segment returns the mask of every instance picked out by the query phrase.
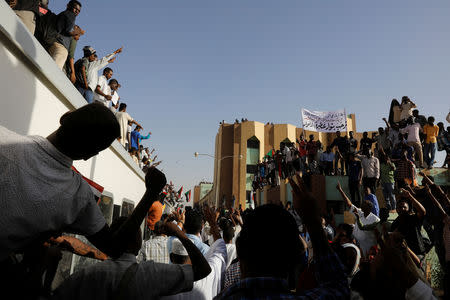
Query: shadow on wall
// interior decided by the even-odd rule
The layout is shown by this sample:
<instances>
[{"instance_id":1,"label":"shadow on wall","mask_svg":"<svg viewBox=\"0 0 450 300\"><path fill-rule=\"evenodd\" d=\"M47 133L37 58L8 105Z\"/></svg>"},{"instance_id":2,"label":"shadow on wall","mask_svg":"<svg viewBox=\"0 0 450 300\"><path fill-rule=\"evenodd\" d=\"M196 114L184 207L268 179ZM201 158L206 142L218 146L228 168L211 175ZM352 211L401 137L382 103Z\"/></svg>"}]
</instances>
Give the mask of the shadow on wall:
<instances>
[{"instance_id":1,"label":"shadow on wall","mask_svg":"<svg viewBox=\"0 0 450 300\"><path fill-rule=\"evenodd\" d=\"M36 88L36 81L38 80L32 72L26 66L28 65L26 56L17 48L4 33L0 29L0 89L2 92L0 99L1 106L0 113L0 125L20 134L28 134L30 127L32 114L37 95ZM31 58L34 58L36 54L35 44L32 42L34 38L16 16L15 35L13 38L27 50L26 55Z\"/></svg>"}]
</instances>

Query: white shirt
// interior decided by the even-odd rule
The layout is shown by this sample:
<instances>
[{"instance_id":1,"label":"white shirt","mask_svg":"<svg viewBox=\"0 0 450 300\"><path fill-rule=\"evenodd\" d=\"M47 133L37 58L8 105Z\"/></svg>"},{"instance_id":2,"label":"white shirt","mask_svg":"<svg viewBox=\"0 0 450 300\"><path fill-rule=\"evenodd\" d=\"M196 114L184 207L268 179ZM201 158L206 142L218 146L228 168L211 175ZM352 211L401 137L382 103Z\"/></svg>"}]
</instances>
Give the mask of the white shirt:
<instances>
[{"instance_id":1,"label":"white shirt","mask_svg":"<svg viewBox=\"0 0 450 300\"><path fill-rule=\"evenodd\" d=\"M101 91L106 95L110 95L111 94L111 90L108 84L106 77L103 75L101 75L98 79L97 86L99 86ZM94 91L94 98L93 96L94 101L98 101L103 103L107 108L108 106L110 101L108 100L103 96Z\"/></svg>"},{"instance_id":2,"label":"white shirt","mask_svg":"<svg viewBox=\"0 0 450 300\"><path fill-rule=\"evenodd\" d=\"M125 253L119 259L113 260L107 260L82 269L71 276L58 287L52 299L82 299L86 300L91 299L95 300L114 299L122 276L129 266L136 262L136 258L133 254ZM161 296L190 290L193 285L193 275L192 266L188 265L165 264L157 263L153 261L146 261L139 264L135 274L129 284L126 296L126 299L157 299Z\"/></svg>"},{"instance_id":3,"label":"white shirt","mask_svg":"<svg viewBox=\"0 0 450 300\"><path fill-rule=\"evenodd\" d=\"M286 146L283 150L283 153L286 157L286 162L291 162L292 160L292 154L291 150L287 147Z\"/></svg>"},{"instance_id":4,"label":"white shirt","mask_svg":"<svg viewBox=\"0 0 450 300\"><path fill-rule=\"evenodd\" d=\"M412 116L414 116L413 115L412 111L415 106L410 102L408 102L404 104L401 104L401 117L400 115L401 120L407 119L408 118Z\"/></svg>"},{"instance_id":5,"label":"white shirt","mask_svg":"<svg viewBox=\"0 0 450 300\"><path fill-rule=\"evenodd\" d=\"M227 260L226 269L228 268L233 260L237 258L236 244L226 244L227 254Z\"/></svg>"},{"instance_id":6,"label":"white shirt","mask_svg":"<svg viewBox=\"0 0 450 300\"><path fill-rule=\"evenodd\" d=\"M72 160L56 149L47 139L40 136L22 136L0 126L0 261L7 257L11 252L24 247L46 232L59 232L63 231L85 235L93 235L102 229L106 223L100 209L97 205L92 191L88 183L83 180L80 175L71 169Z\"/></svg>"},{"instance_id":7,"label":"white shirt","mask_svg":"<svg viewBox=\"0 0 450 300\"><path fill-rule=\"evenodd\" d=\"M373 231L367 231L359 229L358 225L354 223L353 233L360 246L362 256L365 257L372 246L377 245L377 240L375 235ZM365 217L363 211L359 208L358 208L353 205L350 207L350 211L356 215L358 215L361 222L363 226L369 225L381 221L378 217L372 213ZM353 211L356 210L356 213Z\"/></svg>"},{"instance_id":8,"label":"white shirt","mask_svg":"<svg viewBox=\"0 0 450 300\"><path fill-rule=\"evenodd\" d=\"M190 299L194 300L203 299L212 299L221 291L222 279L224 276L227 259L227 249L223 239L219 239L213 243L205 257L209 264L212 270L208 276L195 282L192 291L166 297L160 298L166 300L183 299Z\"/></svg>"},{"instance_id":9,"label":"white shirt","mask_svg":"<svg viewBox=\"0 0 450 300\"><path fill-rule=\"evenodd\" d=\"M115 91L111 90L111 94L112 98L111 101L107 101L109 107L109 103L111 102L112 104L110 108L114 113L116 112L116 108L113 107L116 106L120 98L120 97L117 91Z\"/></svg>"},{"instance_id":10,"label":"white shirt","mask_svg":"<svg viewBox=\"0 0 450 300\"><path fill-rule=\"evenodd\" d=\"M415 123L410 125L402 129L400 129L400 133L404 134L407 133L408 135L407 142L413 142L415 143L420 142L420 136L419 134L421 130L421 127L419 123Z\"/></svg>"},{"instance_id":11,"label":"white shirt","mask_svg":"<svg viewBox=\"0 0 450 300\"><path fill-rule=\"evenodd\" d=\"M129 121L133 121L133 118L126 112L117 112L115 115L117 120L118 120L120 127L121 136L121 140L120 141L124 147L127 141L127 135L128 123Z\"/></svg>"},{"instance_id":12,"label":"white shirt","mask_svg":"<svg viewBox=\"0 0 450 300\"><path fill-rule=\"evenodd\" d=\"M89 88L93 91L95 91L95 89L98 83L98 74L99 70L103 68L107 65L108 65L108 61L113 58L115 55L114 53L106 56L99 60L93 61L94 62L89 62L86 69L87 77L86 77L88 84Z\"/></svg>"},{"instance_id":13,"label":"white shirt","mask_svg":"<svg viewBox=\"0 0 450 300\"><path fill-rule=\"evenodd\" d=\"M373 156L369 158L366 156L357 155L358 158L361 159L361 162L363 170L363 177L368 178L377 178L377 180L380 176L380 166L378 158L377 158Z\"/></svg>"}]
</instances>

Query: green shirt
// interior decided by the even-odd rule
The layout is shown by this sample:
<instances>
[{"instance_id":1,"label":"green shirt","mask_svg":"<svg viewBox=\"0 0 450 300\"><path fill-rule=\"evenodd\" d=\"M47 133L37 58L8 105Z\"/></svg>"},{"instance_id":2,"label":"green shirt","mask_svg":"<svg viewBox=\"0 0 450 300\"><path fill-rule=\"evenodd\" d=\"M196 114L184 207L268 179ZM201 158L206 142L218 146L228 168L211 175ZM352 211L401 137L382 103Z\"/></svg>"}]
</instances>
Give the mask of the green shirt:
<instances>
[{"instance_id":1,"label":"green shirt","mask_svg":"<svg viewBox=\"0 0 450 300\"><path fill-rule=\"evenodd\" d=\"M380 182L381 184L388 183L394 183L395 181L394 176L394 172L396 169L395 165L392 163L381 163L380 168Z\"/></svg>"}]
</instances>

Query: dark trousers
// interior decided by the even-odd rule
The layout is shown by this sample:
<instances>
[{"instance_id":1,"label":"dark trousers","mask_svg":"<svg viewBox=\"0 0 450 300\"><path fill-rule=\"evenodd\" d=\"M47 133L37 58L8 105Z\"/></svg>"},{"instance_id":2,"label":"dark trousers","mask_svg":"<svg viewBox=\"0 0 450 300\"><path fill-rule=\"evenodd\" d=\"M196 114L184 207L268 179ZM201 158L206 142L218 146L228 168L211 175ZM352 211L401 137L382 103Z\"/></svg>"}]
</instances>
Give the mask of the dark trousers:
<instances>
[{"instance_id":1,"label":"dark trousers","mask_svg":"<svg viewBox=\"0 0 450 300\"><path fill-rule=\"evenodd\" d=\"M373 177L369 178L368 177L364 177L363 180L363 184L364 190L367 187L369 187L371 191L371 193L375 194L376 190L376 181L377 179Z\"/></svg>"},{"instance_id":2,"label":"dark trousers","mask_svg":"<svg viewBox=\"0 0 450 300\"><path fill-rule=\"evenodd\" d=\"M351 202L357 206L359 206L361 202L361 198L360 187L359 181L350 181L349 179L349 184L350 196ZM357 201L357 202L354 201L358 200Z\"/></svg>"}]
</instances>

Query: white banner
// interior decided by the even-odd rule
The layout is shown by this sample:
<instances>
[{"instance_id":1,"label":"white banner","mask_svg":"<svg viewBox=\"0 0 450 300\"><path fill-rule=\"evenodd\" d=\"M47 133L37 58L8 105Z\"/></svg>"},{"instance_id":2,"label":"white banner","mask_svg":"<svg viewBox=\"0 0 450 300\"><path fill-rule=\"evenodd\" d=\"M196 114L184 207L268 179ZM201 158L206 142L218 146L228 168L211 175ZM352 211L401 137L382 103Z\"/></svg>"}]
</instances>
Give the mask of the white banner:
<instances>
[{"instance_id":1,"label":"white banner","mask_svg":"<svg viewBox=\"0 0 450 300\"><path fill-rule=\"evenodd\" d=\"M303 129L312 131L321 132L328 132L345 131L347 130L346 117L345 110L341 110L328 112L316 111L311 111L304 109L301 110L302 116L302 121Z\"/></svg>"}]
</instances>

